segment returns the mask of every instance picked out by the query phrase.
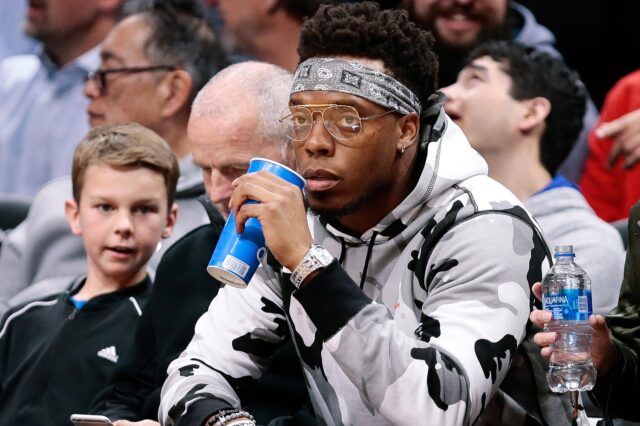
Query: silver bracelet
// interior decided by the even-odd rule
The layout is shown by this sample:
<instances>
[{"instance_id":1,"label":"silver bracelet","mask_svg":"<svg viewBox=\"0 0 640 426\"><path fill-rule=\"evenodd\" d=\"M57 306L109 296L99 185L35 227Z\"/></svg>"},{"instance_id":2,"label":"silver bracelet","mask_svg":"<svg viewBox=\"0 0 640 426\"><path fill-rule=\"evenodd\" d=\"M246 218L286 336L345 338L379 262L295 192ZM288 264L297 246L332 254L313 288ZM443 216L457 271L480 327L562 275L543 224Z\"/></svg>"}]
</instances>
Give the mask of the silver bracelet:
<instances>
[{"instance_id":1,"label":"silver bracelet","mask_svg":"<svg viewBox=\"0 0 640 426\"><path fill-rule=\"evenodd\" d=\"M245 420L239 423L236 423L232 426L255 426L256 424L253 416L249 413L243 410L233 409L235 410L222 410L218 412L209 418L205 424L205 426L225 426L234 420L242 418L246 418L249 420Z\"/></svg>"}]
</instances>

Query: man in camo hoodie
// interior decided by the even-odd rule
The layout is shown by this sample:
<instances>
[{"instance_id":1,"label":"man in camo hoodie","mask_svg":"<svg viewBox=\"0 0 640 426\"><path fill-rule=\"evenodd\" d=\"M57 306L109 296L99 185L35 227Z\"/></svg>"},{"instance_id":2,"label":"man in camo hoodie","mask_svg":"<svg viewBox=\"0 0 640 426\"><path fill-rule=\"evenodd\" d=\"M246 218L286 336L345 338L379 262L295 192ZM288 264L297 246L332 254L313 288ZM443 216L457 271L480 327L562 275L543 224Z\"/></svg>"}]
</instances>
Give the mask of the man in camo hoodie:
<instances>
[{"instance_id":1,"label":"man in camo hoodie","mask_svg":"<svg viewBox=\"0 0 640 426\"><path fill-rule=\"evenodd\" d=\"M262 224L269 252L246 289L225 286L196 325L194 338L181 356L170 365L161 396L160 421L167 425L254 425L235 390L238 383L256 379L267 366L270 354L288 337L294 340L318 423L325 425L567 424L566 404L549 393L541 367L519 346L528 336L527 317L532 305L530 287L550 265L547 250L539 230L515 196L487 175L487 165L442 109L443 98L435 93L437 68L431 36L410 23L403 11L381 11L373 2L324 7L303 26L299 51L301 58L282 123L294 149L298 171L305 177L308 212L300 190L265 171L237 178L230 204L241 232L248 217L257 217ZM554 408L552 419L540 409ZM249 199L260 203L242 204Z\"/></svg>"}]
</instances>

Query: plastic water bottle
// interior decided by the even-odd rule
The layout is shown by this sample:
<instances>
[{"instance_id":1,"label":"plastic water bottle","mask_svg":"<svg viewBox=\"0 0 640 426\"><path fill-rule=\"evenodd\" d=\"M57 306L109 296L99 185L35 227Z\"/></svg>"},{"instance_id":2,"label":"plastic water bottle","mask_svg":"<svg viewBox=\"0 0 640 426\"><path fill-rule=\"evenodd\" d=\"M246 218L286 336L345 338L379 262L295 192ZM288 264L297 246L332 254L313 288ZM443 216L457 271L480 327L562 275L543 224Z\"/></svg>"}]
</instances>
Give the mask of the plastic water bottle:
<instances>
[{"instance_id":1,"label":"plastic water bottle","mask_svg":"<svg viewBox=\"0 0 640 426\"><path fill-rule=\"evenodd\" d=\"M553 313L553 320L545 327L545 331L556 332L558 337L551 347L552 351L547 379L552 392L583 391L591 390L594 385L596 378L596 371L591 360L591 329L588 319L592 312L591 289L591 280L584 270L573 261L575 256L572 245L555 247L554 264L543 279L543 308Z\"/></svg>"}]
</instances>

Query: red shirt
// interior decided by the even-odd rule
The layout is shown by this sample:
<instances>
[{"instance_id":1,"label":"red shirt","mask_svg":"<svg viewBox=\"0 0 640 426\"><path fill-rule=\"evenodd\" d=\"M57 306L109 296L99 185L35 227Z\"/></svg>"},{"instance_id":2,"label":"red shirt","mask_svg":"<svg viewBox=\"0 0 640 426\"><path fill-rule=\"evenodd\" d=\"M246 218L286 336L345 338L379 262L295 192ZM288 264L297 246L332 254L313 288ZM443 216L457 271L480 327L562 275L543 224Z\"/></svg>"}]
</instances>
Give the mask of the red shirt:
<instances>
[{"instance_id":1,"label":"red shirt","mask_svg":"<svg viewBox=\"0 0 640 426\"><path fill-rule=\"evenodd\" d=\"M598 139L593 131L602 123L611 121L627 113L640 108L640 69L622 78L608 93L597 124L591 131L589 135L589 152L580 184L583 194L599 217L609 222L628 217L631 206L640 199L640 164L636 164L633 168L626 170L622 168L623 158L619 158L611 169L607 168L608 155L613 143L612 139Z\"/></svg>"}]
</instances>

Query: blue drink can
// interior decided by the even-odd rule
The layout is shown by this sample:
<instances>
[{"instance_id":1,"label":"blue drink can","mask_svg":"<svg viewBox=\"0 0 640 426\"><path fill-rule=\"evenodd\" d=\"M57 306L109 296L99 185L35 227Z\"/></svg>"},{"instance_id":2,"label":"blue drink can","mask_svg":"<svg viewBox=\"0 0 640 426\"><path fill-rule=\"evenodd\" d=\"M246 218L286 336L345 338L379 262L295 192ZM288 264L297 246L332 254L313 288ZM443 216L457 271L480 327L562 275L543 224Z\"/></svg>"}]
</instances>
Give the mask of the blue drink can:
<instances>
[{"instance_id":1,"label":"blue drink can","mask_svg":"<svg viewBox=\"0 0 640 426\"><path fill-rule=\"evenodd\" d=\"M209 274L224 284L242 288L246 287L253 276L257 268L267 251L261 225L257 218L249 218L245 223L245 228L242 234L237 234L235 218L232 211L223 229L208 265L207 270ZM247 173L262 171L267 171L302 189L305 184L304 179L297 173L291 169L281 164L271 160L262 158L251 158Z\"/></svg>"}]
</instances>

